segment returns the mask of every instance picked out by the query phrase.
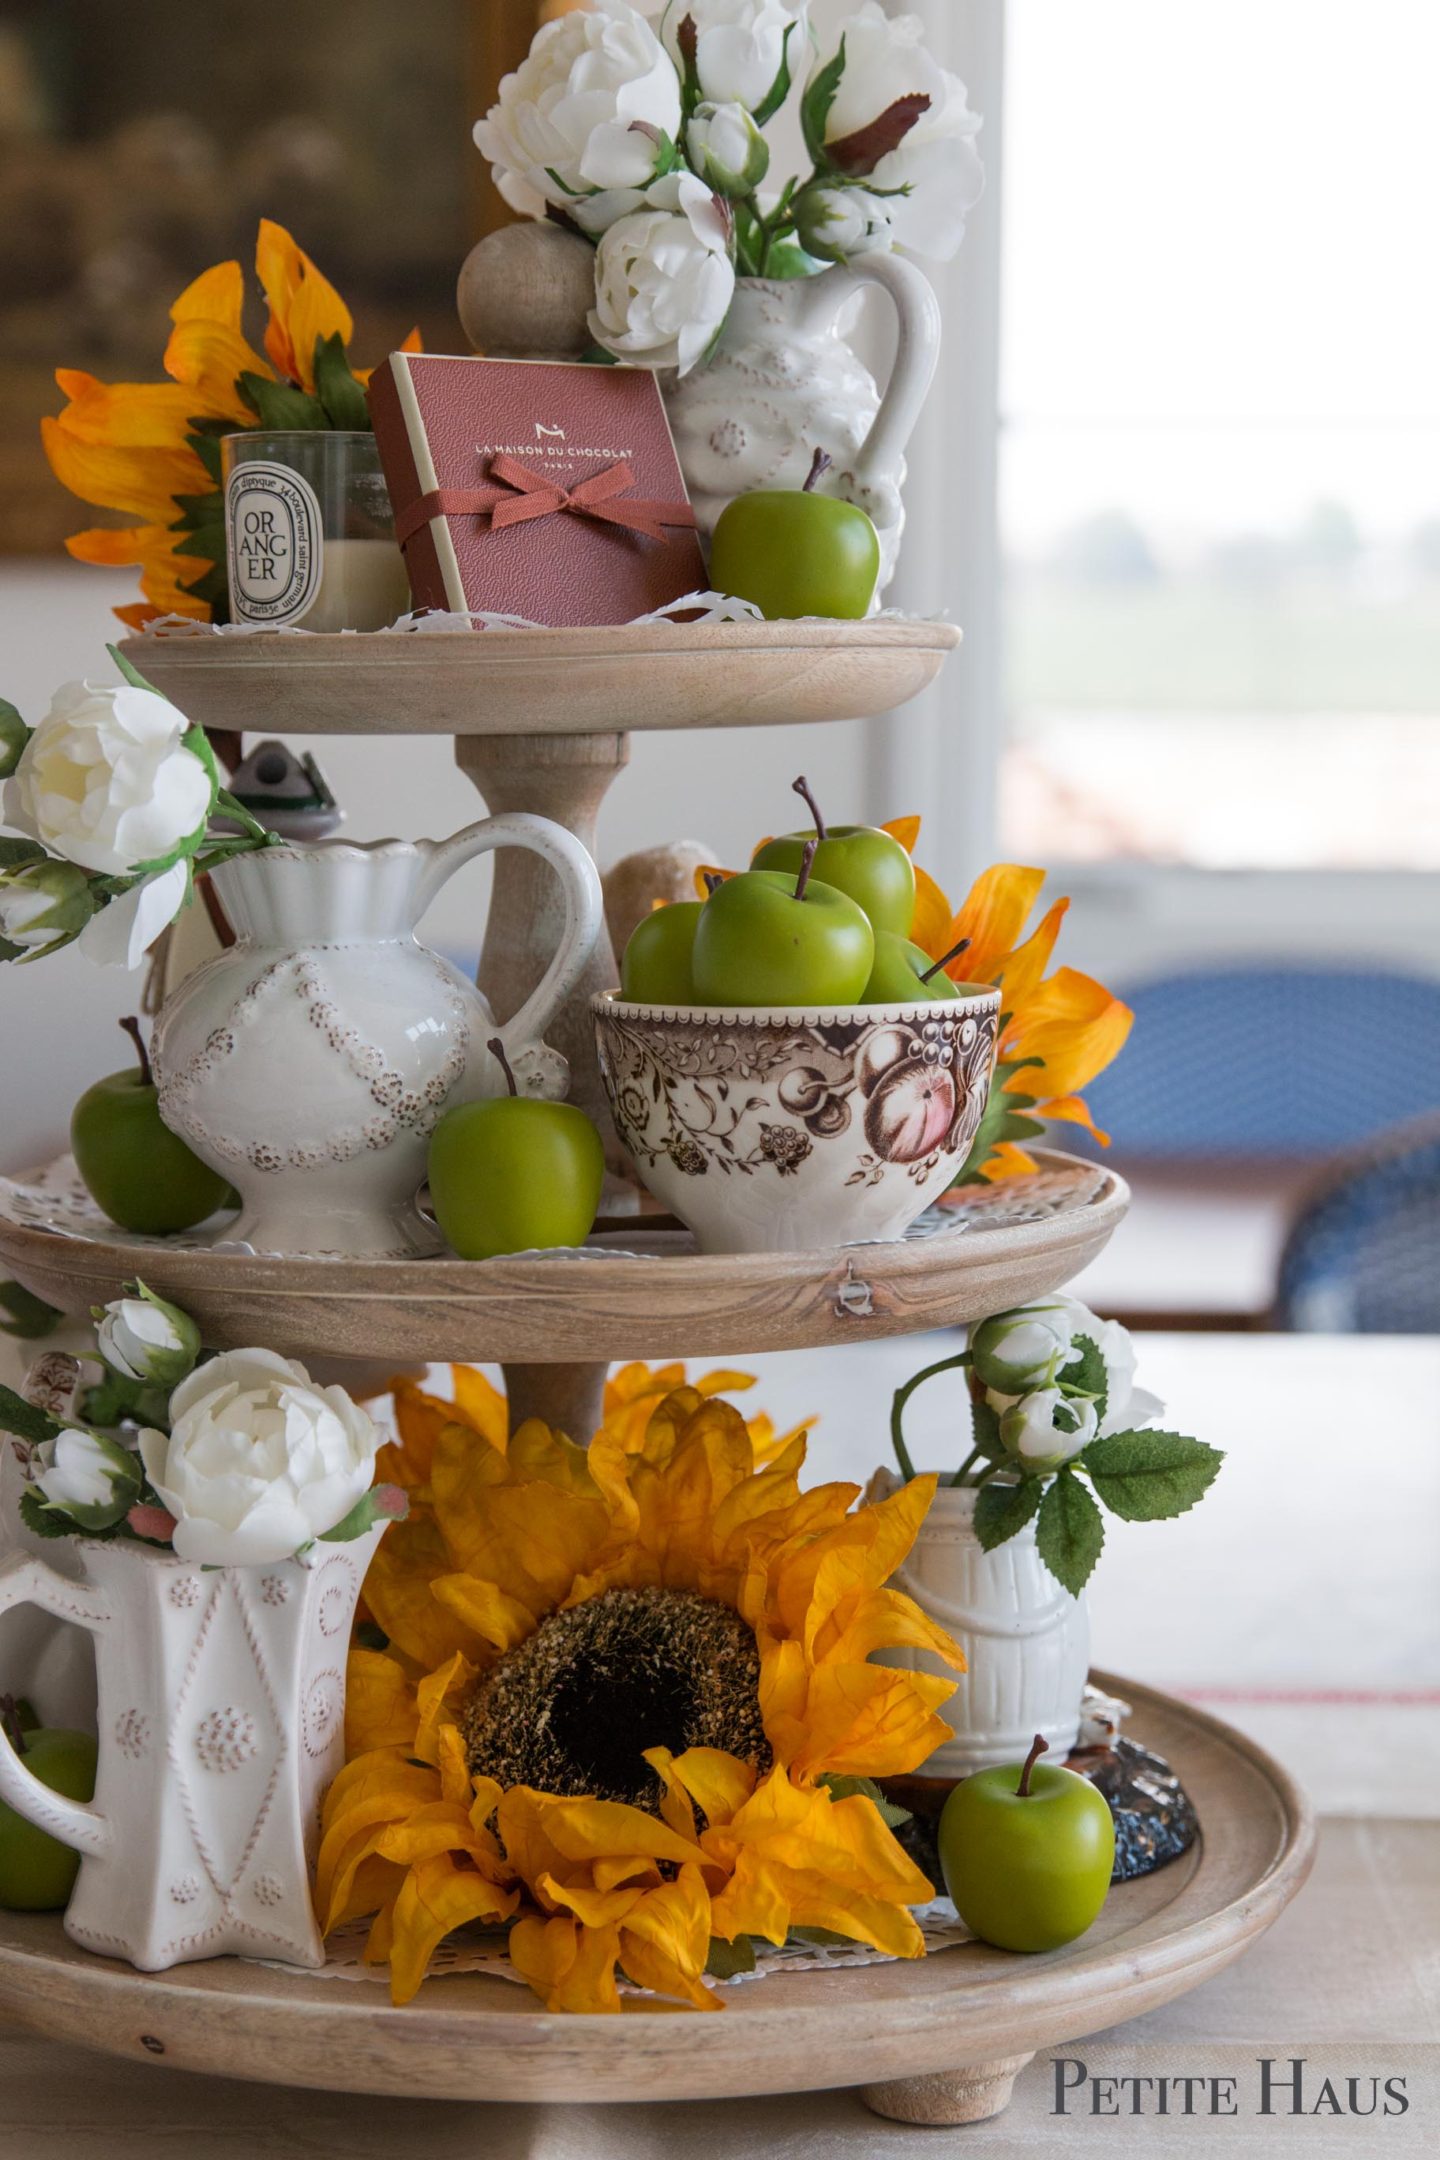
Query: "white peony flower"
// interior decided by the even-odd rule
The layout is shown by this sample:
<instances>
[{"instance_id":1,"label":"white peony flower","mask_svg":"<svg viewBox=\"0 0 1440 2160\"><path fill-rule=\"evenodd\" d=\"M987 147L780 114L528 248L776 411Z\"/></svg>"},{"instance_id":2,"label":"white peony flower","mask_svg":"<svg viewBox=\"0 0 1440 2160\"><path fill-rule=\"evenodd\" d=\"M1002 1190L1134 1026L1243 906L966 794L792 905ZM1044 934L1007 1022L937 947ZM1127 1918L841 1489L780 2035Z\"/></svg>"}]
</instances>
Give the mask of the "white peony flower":
<instances>
[{"instance_id":1,"label":"white peony flower","mask_svg":"<svg viewBox=\"0 0 1440 2160\"><path fill-rule=\"evenodd\" d=\"M170 702L156 693L125 684L100 686L74 682L57 691L48 714L35 729L4 792L4 821L79 867L105 875L127 875L141 865L169 855L203 826L211 807L215 783L203 760L183 744L190 723Z\"/></svg>"},{"instance_id":2,"label":"white peony flower","mask_svg":"<svg viewBox=\"0 0 1440 2160\"><path fill-rule=\"evenodd\" d=\"M111 1527L125 1515L138 1497L141 1483L135 1457L116 1441L80 1428L68 1428L38 1445L33 1480L47 1508L68 1516L84 1530L94 1531Z\"/></svg>"},{"instance_id":3,"label":"white peony flower","mask_svg":"<svg viewBox=\"0 0 1440 2160\"><path fill-rule=\"evenodd\" d=\"M20 948L23 954L39 955L73 941L91 918L94 906L87 876L72 863L47 860L32 862L0 875L0 939Z\"/></svg>"},{"instance_id":4,"label":"white peony flower","mask_svg":"<svg viewBox=\"0 0 1440 2160\"><path fill-rule=\"evenodd\" d=\"M973 141L982 123L969 107L964 84L932 58L924 47L924 25L917 16L888 16L875 0L870 0L837 27L831 45L817 58L810 84L844 47L844 67L823 127L824 150L846 173L865 178L876 192L905 189L888 203L895 244L941 261L952 258L963 239L965 218L983 191L983 169ZM891 148L867 134L880 133L886 120L903 131ZM907 100L920 107L907 114Z\"/></svg>"},{"instance_id":5,"label":"white peony flower","mask_svg":"<svg viewBox=\"0 0 1440 2160\"><path fill-rule=\"evenodd\" d=\"M1058 1470L1097 1436L1097 1420L1094 1402L1066 1398L1057 1388L1047 1388L1021 1396L999 1417L1000 1438L1008 1453L1027 1471L1035 1473Z\"/></svg>"},{"instance_id":6,"label":"white peony flower","mask_svg":"<svg viewBox=\"0 0 1440 2160\"><path fill-rule=\"evenodd\" d=\"M115 1300L104 1306L96 1334L100 1354L111 1370L137 1383L172 1390L193 1370L201 1348L198 1328L189 1315L136 1283L136 1295Z\"/></svg>"},{"instance_id":7,"label":"white peony flower","mask_svg":"<svg viewBox=\"0 0 1440 2160\"><path fill-rule=\"evenodd\" d=\"M693 175L676 173L659 181L649 190L649 207L613 224L598 243L596 267L597 302L588 322L596 341L619 359L650 368L677 368L682 375L704 357L726 319L735 286L728 218L705 184Z\"/></svg>"},{"instance_id":8,"label":"white peony flower","mask_svg":"<svg viewBox=\"0 0 1440 2160\"><path fill-rule=\"evenodd\" d=\"M176 1520L173 1549L183 1558L209 1565L254 1565L288 1558L340 1524L370 1487L380 1434L367 1413L340 1388L314 1386L304 1366L261 1348L224 1353L191 1373L170 1397L171 1434L148 1428L139 1435L139 1449L149 1481Z\"/></svg>"},{"instance_id":9,"label":"white peony flower","mask_svg":"<svg viewBox=\"0 0 1440 2160\"><path fill-rule=\"evenodd\" d=\"M868 253L888 251L892 244L891 203L859 187L818 184L805 188L794 201L797 238L803 250L821 260L843 262Z\"/></svg>"},{"instance_id":10,"label":"white peony flower","mask_svg":"<svg viewBox=\"0 0 1440 2160\"><path fill-rule=\"evenodd\" d=\"M612 218L634 207L625 192L644 188L657 171L657 132L676 138L681 122L680 79L649 23L622 0L595 0L590 8L571 12L540 28L522 65L502 81L498 101L474 129L475 141L494 169L495 183L506 200L524 215L543 217L547 203L576 214L589 196L591 219L601 214L598 197L607 194Z\"/></svg>"},{"instance_id":11,"label":"white peony flower","mask_svg":"<svg viewBox=\"0 0 1440 2160\"><path fill-rule=\"evenodd\" d=\"M685 145L690 161L701 178L717 192L728 197L742 197L753 192L768 172L770 150L764 136L743 104L702 103L686 126Z\"/></svg>"},{"instance_id":12,"label":"white peony flower","mask_svg":"<svg viewBox=\"0 0 1440 2160\"><path fill-rule=\"evenodd\" d=\"M809 4L788 5L782 0L669 0L661 24L661 35L678 71L685 71L682 32L687 21L693 24L695 35L695 69L701 98L715 102L736 103L769 116L783 100L788 87L790 62L797 58L804 36Z\"/></svg>"},{"instance_id":13,"label":"white peony flower","mask_svg":"<svg viewBox=\"0 0 1440 2160\"><path fill-rule=\"evenodd\" d=\"M79 950L94 965L135 969L151 945L182 908L190 885L187 865L182 861L143 881L112 900L90 918L79 938Z\"/></svg>"}]
</instances>

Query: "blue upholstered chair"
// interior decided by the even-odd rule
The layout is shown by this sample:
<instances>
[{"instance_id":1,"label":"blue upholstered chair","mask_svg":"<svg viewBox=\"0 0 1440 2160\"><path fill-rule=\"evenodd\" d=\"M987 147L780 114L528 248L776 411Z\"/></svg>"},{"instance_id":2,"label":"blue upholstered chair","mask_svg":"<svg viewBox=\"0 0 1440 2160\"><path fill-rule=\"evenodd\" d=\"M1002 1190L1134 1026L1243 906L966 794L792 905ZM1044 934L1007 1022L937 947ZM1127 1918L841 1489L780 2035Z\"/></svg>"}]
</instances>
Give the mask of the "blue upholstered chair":
<instances>
[{"instance_id":1,"label":"blue upholstered chair","mask_svg":"<svg viewBox=\"0 0 1440 2160\"><path fill-rule=\"evenodd\" d=\"M1298 1209L1281 1256L1275 1320L1280 1327L1306 1331L1410 1333L1440 1333L1440 1115L1433 1114L1384 1135L1334 1165Z\"/></svg>"},{"instance_id":2,"label":"blue upholstered chair","mask_svg":"<svg viewBox=\"0 0 1440 2160\"><path fill-rule=\"evenodd\" d=\"M1119 1162L1324 1158L1440 1105L1440 980L1372 969L1338 969L1269 963L1181 973L1121 990L1137 1013L1132 1037L1117 1063L1084 1092L1099 1127L1114 1134ZM1057 1145L1075 1146L1074 1128L1055 1132Z\"/></svg>"}]
</instances>

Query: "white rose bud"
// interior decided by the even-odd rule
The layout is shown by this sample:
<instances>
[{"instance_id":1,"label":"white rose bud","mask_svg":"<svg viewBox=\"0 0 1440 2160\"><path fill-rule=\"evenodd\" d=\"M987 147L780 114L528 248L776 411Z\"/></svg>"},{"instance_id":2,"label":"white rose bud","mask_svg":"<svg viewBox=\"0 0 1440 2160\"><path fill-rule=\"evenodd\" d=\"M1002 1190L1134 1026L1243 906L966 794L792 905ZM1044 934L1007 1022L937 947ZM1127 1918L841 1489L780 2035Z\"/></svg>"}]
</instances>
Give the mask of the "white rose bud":
<instances>
[{"instance_id":1,"label":"white rose bud","mask_svg":"<svg viewBox=\"0 0 1440 2160\"><path fill-rule=\"evenodd\" d=\"M498 101L474 128L475 142L492 165L497 188L512 207L531 217L543 217L547 203L575 215L591 198L590 230L634 208L634 191L644 189L657 171L657 136L677 137L681 122L680 80L649 23L623 0L595 0L591 7L570 12L540 28L521 67L502 80Z\"/></svg>"},{"instance_id":2,"label":"white rose bud","mask_svg":"<svg viewBox=\"0 0 1440 2160\"><path fill-rule=\"evenodd\" d=\"M888 16L874 0L837 25L831 43L817 57L808 88L813 91L818 77L844 47L844 67L823 125L823 143L813 146L842 173L867 180L876 192L906 190L889 200L889 213L896 245L942 261L954 256L963 238L966 216L983 191L983 170L974 142L981 120L969 107L964 83L933 60L924 45L925 25L916 15Z\"/></svg>"},{"instance_id":3,"label":"white rose bud","mask_svg":"<svg viewBox=\"0 0 1440 2160\"><path fill-rule=\"evenodd\" d=\"M1082 1353L1073 1346L1075 1306L1064 1297L1036 1302L991 1317L972 1330L969 1345L977 1378L986 1388L1017 1396L1037 1387L1048 1385L1065 1366L1078 1361Z\"/></svg>"},{"instance_id":4,"label":"white rose bud","mask_svg":"<svg viewBox=\"0 0 1440 2160\"><path fill-rule=\"evenodd\" d=\"M42 1442L36 1451L33 1481L47 1509L67 1516L83 1530L96 1531L111 1527L125 1516L140 1494L140 1476L135 1457L117 1441L81 1428L67 1428L51 1439Z\"/></svg>"},{"instance_id":5,"label":"white rose bud","mask_svg":"<svg viewBox=\"0 0 1440 2160\"><path fill-rule=\"evenodd\" d=\"M155 1296L141 1283L135 1284L136 1295L113 1301L103 1308L97 1332L99 1352L111 1370L131 1381L171 1391L193 1370L201 1348L199 1331L194 1321L178 1307Z\"/></svg>"},{"instance_id":6,"label":"white rose bud","mask_svg":"<svg viewBox=\"0 0 1440 2160\"><path fill-rule=\"evenodd\" d=\"M94 905L87 876L71 863L59 861L35 861L0 875L0 939L20 948L24 957L37 957L71 942L91 919Z\"/></svg>"},{"instance_id":7,"label":"white rose bud","mask_svg":"<svg viewBox=\"0 0 1440 2160\"><path fill-rule=\"evenodd\" d=\"M4 821L79 867L103 875L122 876L172 853L202 828L211 809L216 784L204 761L183 743L190 723L165 697L131 685L100 686L74 682L57 691L48 714L34 730L4 791Z\"/></svg>"},{"instance_id":8,"label":"white rose bud","mask_svg":"<svg viewBox=\"0 0 1440 2160\"><path fill-rule=\"evenodd\" d=\"M694 70L701 98L718 103L737 103L768 118L783 102L790 85L790 63L803 43L808 5L789 5L783 0L669 0L660 28L664 42L682 76L687 67L686 50L693 36Z\"/></svg>"},{"instance_id":9,"label":"white rose bud","mask_svg":"<svg viewBox=\"0 0 1440 2160\"><path fill-rule=\"evenodd\" d=\"M1020 1397L1000 1417L1000 1438L1008 1453L1027 1471L1036 1474L1060 1469L1097 1436L1097 1420L1093 1402L1065 1398L1058 1389L1046 1388Z\"/></svg>"},{"instance_id":10,"label":"white rose bud","mask_svg":"<svg viewBox=\"0 0 1440 2160\"><path fill-rule=\"evenodd\" d=\"M170 1397L171 1433L143 1430L138 1443L148 1480L176 1521L174 1549L180 1557L206 1565L254 1565L290 1557L340 1525L371 1486L380 1433L368 1415L340 1387L316 1387L303 1366L264 1349L228 1352L191 1372Z\"/></svg>"},{"instance_id":11,"label":"white rose bud","mask_svg":"<svg viewBox=\"0 0 1440 2160\"><path fill-rule=\"evenodd\" d=\"M744 105L734 102L726 104L702 103L686 127L686 151L697 173L714 191L728 197L743 197L753 192L767 174L770 154L765 138Z\"/></svg>"},{"instance_id":12,"label":"white rose bud","mask_svg":"<svg viewBox=\"0 0 1440 2160\"><path fill-rule=\"evenodd\" d=\"M689 173L669 175L651 187L648 207L613 224L598 244L596 265L597 305L588 318L595 341L621 360L652 368L675 368L683 375L705 356L723 325L734 294L735 274L730 255L730 225L725 212L702 181Z\"/></svg>"},{"instance_id":13,"label":"white rose bud","mask_svg":"<svg viewBox=\"0 0 1440 2160\"><path fill-rule=\"evenodd\" d=\"M805 188L794 201L797 238L807 253L824 261L845 262L865 254L888 251L893 241L888 203L862 188L819 184Z\"/></svg>"}]
</instances>

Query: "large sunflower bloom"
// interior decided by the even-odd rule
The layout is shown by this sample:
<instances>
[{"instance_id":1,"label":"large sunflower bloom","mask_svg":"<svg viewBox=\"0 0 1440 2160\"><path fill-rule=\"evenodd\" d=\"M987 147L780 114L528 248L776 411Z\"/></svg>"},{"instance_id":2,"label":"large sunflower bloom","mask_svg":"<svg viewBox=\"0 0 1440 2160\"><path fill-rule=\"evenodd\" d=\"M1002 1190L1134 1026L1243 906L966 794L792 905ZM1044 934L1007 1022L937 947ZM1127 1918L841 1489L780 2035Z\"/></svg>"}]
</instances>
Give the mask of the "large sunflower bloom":
<instances>
[{"instance_id":1,"label":"large sunflower bloom","mask_svg":"<svg viewBox=\"0 0 1440 2160\"><path fill-rule=\"evenodd\" d=\"M511 1941L516 1964L554 2007L616 2008L616 1966L644 1985L696 2003L710 1938L762 1935L781 1942L793 1926L830 1928L903 1956L924 1947L908 1907L930 1893L865 1793L827 1782L912 1771L949 1732L938 1713L953 1684L944 1678L870 1663L871 1652L918 1646L963 1670L959 1649L887 1580L912 1546L935 1482L919 1478L878 1506L854 1508L859 1488L837 1484L799 1491L803 1436L763 1467L737 1410L683 1388L660 1403L636 1448L604 1428L584 1451L532 1421L501 1447L452 1420L434 1436L425 1495L380 1547L366 1581L367 1606L389 1646L353 1652L346 1737L355 1758L326 1801L319 1904L327 1928L371 1905L381 1917L368 1954L389 1956L398 2000L434 1949L436 1905L372 1865L400 1866L406 1826L418 1812L464 1876L479 1809L493 1791L498 1844L528 1903ZM459 1747L474 1783L475 1802L440 1788ZM412 1848L431 1864L438 1854L428 1840Z\"/></svg>"},{"instance_id":2,"label":"large sunflower bloom","mask_svg":"<svg viewBox=\"0 0 1440 2160\"><path fill-rule=\"evenodd\" d=\"M363 424L362 374L352 374L344 354L354 325L343 300L283 226L261 220L255 265L269 308L262 355L249 344L242 327L244 280L239 262L220 263L193 280L171 308L172 331L162 360L168 382L105 384L80 371L60 369L55 380L69 401L58 416L41 421L42 442L56 478L83 501L139 519L139 524L83 530L65 543L76 559L109 567L138 564L143 601L115 610L135 630L162 614L175 613L203 621L223 619L226 582L219 436L262 425L306 428ZM317 354L333 347L324 394L317 382Z\"/></svg>"}]
</instances>

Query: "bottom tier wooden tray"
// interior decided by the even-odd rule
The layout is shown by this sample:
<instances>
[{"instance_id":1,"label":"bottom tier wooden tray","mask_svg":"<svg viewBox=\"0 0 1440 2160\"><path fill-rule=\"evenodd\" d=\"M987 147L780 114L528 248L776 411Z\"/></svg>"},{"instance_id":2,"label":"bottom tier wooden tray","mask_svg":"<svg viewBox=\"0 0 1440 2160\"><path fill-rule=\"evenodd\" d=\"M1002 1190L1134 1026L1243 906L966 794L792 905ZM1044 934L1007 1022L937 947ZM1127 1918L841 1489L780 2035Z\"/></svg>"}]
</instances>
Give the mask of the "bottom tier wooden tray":
<instances>
[{"instance_id":1,"label":"bottom tier wooden tray","mask_svg":"<svg viewBox=\"0 0 1440 2160\"><path fill-rule=\"evenodd\" d=\"M917 1962L769 1976L728 1990L724 2015L686 2014L643 2005L623 2017L550 2016L519 1985L477 1973L430 1979L410 2006L394 2009L382 1982L282 1972L229 1958L146 1975L71 1946L57 1917L0 1913L0 2006L25 2028L110 2053L200 2072L330 2090L492 2101L698 2100L859 2085L876 2111L915 2123L979 2120L1005 2106L1015 2074L1038 2048L1077 2038L1157 2007L1220 1971L1273 1922L1306 1879L1315 1830L1309 1804L1280 1767L1234 1729L1171 1698L1100 1673L1096 1684L1134 1704L1136 1734L1175 1766L1200 1814L1202 1837L1187 1855L1155 1874L1115 1888L1097 1924L1080 1941L1056 1953L1020 1958L971 1943Z\"/></svg>"}]
</instances>

